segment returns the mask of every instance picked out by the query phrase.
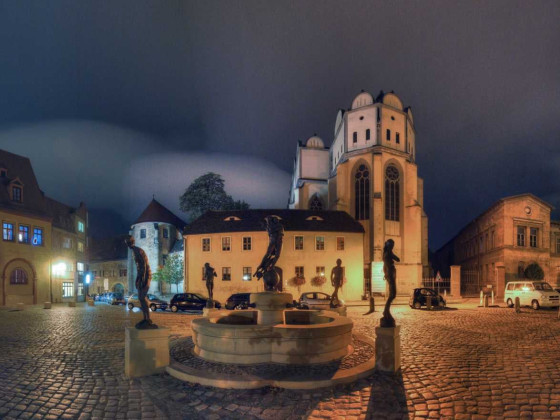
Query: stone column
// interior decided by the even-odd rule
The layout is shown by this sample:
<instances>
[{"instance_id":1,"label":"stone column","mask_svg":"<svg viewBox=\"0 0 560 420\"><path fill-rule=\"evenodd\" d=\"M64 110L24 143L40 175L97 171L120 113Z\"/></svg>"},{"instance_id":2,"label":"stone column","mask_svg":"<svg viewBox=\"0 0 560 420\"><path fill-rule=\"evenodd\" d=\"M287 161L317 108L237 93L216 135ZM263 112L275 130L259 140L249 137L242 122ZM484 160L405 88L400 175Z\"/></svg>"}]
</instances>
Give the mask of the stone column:
<instances>
[{"instance_id":1,"label":"stone column","mask_svg":"<svg viewBox=\"0 0 560 420\"><path fill-rule=\"evenodd\" d=\"M451 272L450 283L450 295L455 298L461 298L461 266L457 265L452 265L450 268Z\"/></svg>"},{"instance_id":2,"label":"stone column","mask_svg":"<svg viewBox=\"0 0 560 420\"><path fill-rule=\"evenodd\" d=\"M499 297L503 297L504 295L504 291L506 282L505 277L505 266L503 263L499 263L497 264L496 265L496 290L495 294L497 298Z\"/></svg>"},{"instance_id":3,"label":"stone column","mask_svg":"<svg viewBox=\"0 0 560 420\"><path fill-rule=\"evenodd\" d=\"M125 327L125 374L128 378L151 375L157 373L162 373L169 364L169 328L143 329L137 329L134 327Z\"/></svg>"},{"instance_id":4,"label":"stone column","mask_svg":"<svg viewBox=\"0 0 560 420\"><path fill-rule=\"evenodd\" d=\"M381 371L392 372L396 372L400 369L401 365L400 331L400 326L396 326L392 328L376 327L375 356L375 368Z\"/></svg>"}]
</instances>

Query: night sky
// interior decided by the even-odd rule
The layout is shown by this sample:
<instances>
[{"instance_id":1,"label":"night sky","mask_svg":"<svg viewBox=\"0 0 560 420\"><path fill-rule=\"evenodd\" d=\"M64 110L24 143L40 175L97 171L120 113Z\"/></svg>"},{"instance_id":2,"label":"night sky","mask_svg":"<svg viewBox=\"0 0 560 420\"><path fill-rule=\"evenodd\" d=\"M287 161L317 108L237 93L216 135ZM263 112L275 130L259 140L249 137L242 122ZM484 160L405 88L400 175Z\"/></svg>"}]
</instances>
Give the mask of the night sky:
<instances>
[{"instance_id":1,"label":"night sky","mask_svg":"<svg viewBox=\"0 0 560 420\"><path fill-rule=\"evenodd\" d=\"M437 249L465 224L501 197L530 191L560 209L560 3L556 1L302 1L84 1L0 1L0 148L30 157L41 187L48 195L73 205L85 200L91 211L90 221L95 235L127 228L153 196L178 214L178 197L194 178L208 171L220 172L226 180L226 190L236 198L248 201L254 207L286 207L296 143L316 133L331 145L337 109L347 108L362 88L376 95L380 90L395 91L414 112L419 173L425 180L425 208L429 218L430 248Z\"/></svg>"}]
</instances>

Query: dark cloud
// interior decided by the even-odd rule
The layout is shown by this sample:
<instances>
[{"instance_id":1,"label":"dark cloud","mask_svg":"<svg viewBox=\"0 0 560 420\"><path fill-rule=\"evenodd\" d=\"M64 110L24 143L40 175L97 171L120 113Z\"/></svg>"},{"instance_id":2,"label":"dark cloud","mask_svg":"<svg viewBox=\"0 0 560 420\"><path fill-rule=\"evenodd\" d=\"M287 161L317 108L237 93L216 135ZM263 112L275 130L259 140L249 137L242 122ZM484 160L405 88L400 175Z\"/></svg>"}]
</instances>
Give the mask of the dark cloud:
<instances>
[{"instance_id":1,"label":"dark cloud","mask_svg":"<svg viewBox=\"0 0 560 420\"><path fill-rule=\"evenodd\" d=\"M144 159L158 153L205 153L240 154L269 161L285 172L290 172L296 141L317 132L329 144L332 138L337 108L347 108L358 90L394 90L413 109L418 137L417 157L420 175L425 178L425 202L430 221L430 245L437 248L467 222L500 197L530 191L559 206L560 98L560 3L556 1L392 1L178 1L67 1L42 2L0 2L0 46L4 60L0 72L0 127L24 126L54 119L101 121L152 141L145 147L111 150L111 144L99 143L116 158L100 166L85 179L77 173L59 189L55 182L69 144L50 141L50 152L44 149L44 135L37 131L36 147L23 148L5 139L0 146L12 151L25 150L34 162L45 160L42 184L52 186L60 196L77 197L93 181L111 179L102 193L92 191L91 200L107 195L107 206L120 206L123 170L119 169L131 155ZM88 137L91 144L102 142L103 135ZM284 195L287 186L276 194Z\"/></svg>"}]
</instances>

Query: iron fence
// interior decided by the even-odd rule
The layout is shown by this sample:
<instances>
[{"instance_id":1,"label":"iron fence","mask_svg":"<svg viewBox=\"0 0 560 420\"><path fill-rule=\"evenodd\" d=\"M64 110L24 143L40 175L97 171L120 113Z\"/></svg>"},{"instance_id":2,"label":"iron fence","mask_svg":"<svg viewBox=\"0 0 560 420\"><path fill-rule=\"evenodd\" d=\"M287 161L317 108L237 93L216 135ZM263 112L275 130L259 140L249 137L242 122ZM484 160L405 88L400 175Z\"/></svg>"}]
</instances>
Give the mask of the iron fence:
<instances>
[{"instance_id":1,"label":"iron fence","mask_svg":"<svg viewBox=\"0 0 560 420\"><path fill-rule=\"evenodd\" d=\"M451 279L447 278L428 277L422 279L422 286L436 290L439 293L444 293L444 291L450 294L450 280Z\"/></svg>"}]
</instances>

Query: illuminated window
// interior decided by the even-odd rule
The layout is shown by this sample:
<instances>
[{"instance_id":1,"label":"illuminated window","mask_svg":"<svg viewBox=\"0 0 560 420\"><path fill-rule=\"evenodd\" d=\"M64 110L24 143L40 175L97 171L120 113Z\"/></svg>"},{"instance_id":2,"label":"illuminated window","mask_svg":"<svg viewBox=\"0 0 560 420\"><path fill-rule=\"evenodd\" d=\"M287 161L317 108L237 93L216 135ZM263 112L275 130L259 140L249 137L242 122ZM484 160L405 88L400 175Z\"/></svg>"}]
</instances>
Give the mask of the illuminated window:
<instances>
[{"instance_id":1,"label":"illuminated window","mask_svg":"<svg viewBox=\"0 0 560 420\"><path fill-rule=\"evenodd\" d=\"M66 249L70 249L72 246L72 239L67 237L65 237L63 238L62 247Z\"/></svg>"},{"instance_id":2,"label":"illuminated window","mask_svg":"<svg viewBox=\"0 0 560 420\"><path fill-rule=\"evenodd\" d=\"M371 134L370 129L366 129L366 140L370 140L371 138Z\"/></svg>"},{"instance_id":3,"label":"illuminated window","mask_svg":"<svg viewBox=\"0 0 560 420\"><path fill-rule=\"evenodd\" d=\"M13 186L12 189L12 201L20 203L22 202L22 189L21 187Z\"/></svg>"},{"instance_id":4,"label":"illuminated window","mask_svg":"<svg viewBox=\"0 0 560 420\"><path fill-rule=\"evenodd\" d=\"M390 165L386 167L385 180L385 220L398 221L400 220L400 177L398 169L394 166Z\"/></svg>"},{"instance_id":5,"label":"illuminated window","mask_svg":"<svg viewBox=\"0 0 560 420\"><path fill-rule=\"evenodd\" d=\"M316 211L320 211L324 208L323 207L321 200L316 196L318 195L314 195L311 200L310 203L310 207L309 205L310 210Z\"/></svg>"},{"instance_id":6,"label":"illuminated window","mask_svg":"<svg viewBox=\"0 0 560 420\"><path fill-rule=\"evenodd\" d=\"M231 267L222 267L222 280L225 281L231 281Z\"/></svg>"},{"instance_id":7,"label":"illuminated window","mask_svg":"<svg viewBox=\"0 0 560 420\"><path fill-rule=\"evenodd\" d=\"M243 237L242 239L243 247L243 251L250 251L252 248L252 238L250 237Z\"/></svg>"},{"instance_id":8,"label":"illuminated window","mask_svg":"<svg viewBox=\"0 0 560 420\"><path fill-rule=\"evenodd\" d=\"M79 272L83 272L84 270L84 263L81 262L77 262L77 271Z\"/></svg>"},{"instance_id":9,"label":"illuminated window","mask_svg":"<svg viewBox=\"0 0 560 420\"><path fill-rule=\"evenodd\" d=\"M146 238L146 229L141 229L140 232L140 238L142 239Z\"/></svg>"},{"instance_id":10,"label":"illuminated window","mask_svg":"<svg viewBox=\"0 0 560 420\"><path fill-rule=\"evenodd\" d=\"M79 296L83 296L84 292L84 290L83 283L78 283L78 288L77 295Z\"/></svg>"},{"instance_id":11,"label":"illuminated window","mask_svg":"<svg viewBox=\"0 0 560 420\"><path fill-rule=\"evenodd\" d=\"M530 228L530 247L535 248L539 247L538 246L538 228Z\"/></svg>"},{"instance_id":12,"label":"illuminated window","mask_svg":"<svg viewBox=\"0 0 560 420\"><path fill-rule=\"evenodd\" d=\"M336 239L337 247L337 251L341 251L345 249L345 238L343 237L337 237Z\"/></svg>"},{"instance_id":13,"label":"illuminated window","mask_svg":"<svg viewBox=\"0 0 560 420\"><path fill-rule=\"evenodd\" d=\"M80 241L78 241L77 244L77 248L78 252L84 252L84 243Z\"/></svg>"},{"instance_id":14,"label":"illuminated window","mask_svg":"<svg viewBox=\"0 0 560 420\"><path fill-rule=\"evenodd\" d=\"M63 282L62 285L62 297L72 297L73 295L73 283L71 282Z\"/></svg>"},{"instance_id":15,"label":"illuminated window","mask_svg":"<svg viewBox=\"0 0 560 420\"><path fill-rule=\"evenodd\" d=\"M357 143L357 132L353 132L353 143Z\"/></svg>"},{"instance_id":16,"label":"illuminated window","mask_svg":"<svg viewBox=\"0 0 560 420\"><path fill-rule=\"evenodd\" d=\"M324 277L325 275L325 267L323 266L316 266L316 276L320 277Z\"/></svg>"},{"instance_id":17,"label":"illuminated window","mask_svg":"<svg viewBox=\"0 0 560 420\"><path fill-rule=\"evenodd\" d=\"M364 165L360 165L355 175L355 192L354 190L355 198L355 218L358 220L369 220L370 198L369 188L370 190L369 173L368 168Z\"/></svg>"},{"instance_id":18,"label":"illuminated window","mask_svg":"<svg viewBox=\"0 0 560 420\"><path fill-rule=\"evenodd\" d=\"M12 272L10 276L10 284L14 285L18 284L26 284L28 283L28 279L27 274L22 268L17 268L12 271Z\"/></svg>"},{"instance_id":19,"label":"illuminated window","mask_svg":"<svg viewBox=\"0 0 560 420\"><path fill-rule=\"evenodd\" d=\"M297 250L303 250L304 248L304 240L303 236L294 236L294 249Z\"/></svg>"},{"instance_id":20,"label":"illuminated window","mask_svg":"<svg viewBox=\"0 0 560 420\"><path fill-rule=\"evenodd\" d=\"M321 251L325 250L325 237L323 236L316 236L315 239L315 250L317 251Z\"/></svg>"},{"instance_id":21,"label":"illuminated window","mask_svg":"<svg viewBox=\"0 0 560 420\"><path fill-rule=\"evenodd\" d=\"M222 251L231 251L231 237L222 237Z\"/></svg>"},{"instance_id":22,"label":"illuminated window","mask_svg":"<svg viewBox=\"0 0 560 420\"><path fill-rule=\"evenodd\" d=\"M43 229L41 228L34 228L33 233L33 240L32 244L36 246L42 246L43 244Z\"/></svg>"},{"instance_id":23,"label":"illuminated window","mask_svg":"<svg viewBox=\"0 0 560 420\"><path fill-rule=\"evenodd\" d=\"M11 223L3 222L3 240L6 241L14 241L14 225Z\"/></svg>"},{"instance_id":24,"label":"illuminated window","mask_svg":"<svg viewBox=\"0 0 560 420\"><path fill-rule=\"evenodd\" d=\"M252 275L252 268L250 267L243 267L243 278L242 276L243 281L251 281Z\"/></svg>"},{"instance_id":25,"label":"illuminated window","mask_svg":"<svg viewBox=\"0 0 560 420\"><path fill-rule=\"evenodd\" d=\"M18 240L21 243L28 244L30 243L29 226L21 225L19 225Z\"/></svg>"},{"instance_id":26,"label":"illuminated window","mask_svg":"<svg viewBox=\"0 0 560 420\"><path fill-rule=\"evenodd\" d=\"M517 226L517 246L525 246L525 241L526 227L524 226Z\"/></svg>"},{"instance_id":27,"label":"illuminated window","mask_svg":"<svg viewBox=\"0 0 560 420\"><path fill-rule=\"evenodd\" d=\"M210 252L211 248L211 243L210 238L202 238L202 251L205 252Z\"/></svg>"},{"instance_id":28,"label":"illuminated window","mask_svg":"<svg viewBox=\"0 0 560 420\"><path fill-rule=\"evenodd\" d=\"M78 231L80 232L84 232L85 230L85 226L83 222L82 221L78 221Z\"/></svg>"}]
</instances>

